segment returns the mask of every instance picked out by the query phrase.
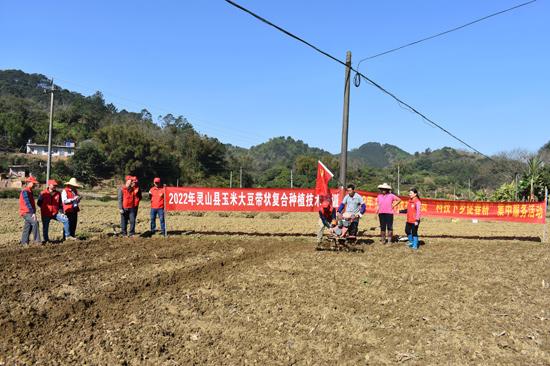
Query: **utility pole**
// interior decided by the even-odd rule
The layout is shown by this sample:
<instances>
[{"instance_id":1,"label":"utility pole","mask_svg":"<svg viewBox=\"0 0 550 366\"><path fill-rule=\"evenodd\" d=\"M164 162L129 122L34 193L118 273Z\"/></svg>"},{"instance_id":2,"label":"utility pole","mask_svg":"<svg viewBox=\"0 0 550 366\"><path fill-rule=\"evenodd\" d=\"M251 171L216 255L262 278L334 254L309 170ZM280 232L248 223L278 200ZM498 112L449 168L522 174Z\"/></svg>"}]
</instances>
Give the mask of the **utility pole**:
<instances>
[{"instance_id":1,"label":"utility pole","mask_svg":"<svg viewBox=\"0 0 550 366\"><path fill-rule=\"evenodd\" d=\"M48 181L50 178L51 169L52 141L53 120L54 106L54 82L52 77L51 83L51 87L50 110L49 123L48 146L48 152L47 165L46 180Z\"/></svg>"},{"instance_id":2,"label":"utility pole","mask_svg":"<svg viewBox=\"0 0 550 366\"><path fill-rule=\"evenodd\" d=\"M399 197L400 194L400 166L398 162L397 169L397 191Z\"/></svg>"},{"instance_id":3,"label":"utility pole","mask_svg":"<svg viewBox=\"0 0 550 366\"><path fill-rule=\"evenodd\" d=\"M242 185L242 173L243 175L242 165L240 168L240 188L244 187Z\"/></svg>"},{"instance_id":4,"label":"utility pole","mask_svg":"<svg viewBox=\"0 0 550 366\"><path fill-rule=\"evenodd\" d=\"M229 185L230 183L230 188L232 188L233 173L234 172L230 171L230 180Z\"/></svg>"},{"instance_id":5,"label":"utility pole","mask_svg":"<svg viewBox=\"0 0 550 366\"><path fill-rule=\"evenodd\" d=\"M351 51L347 51L346 56L345 82L344 95L343 117L342 124L342 142L341 146L340 167L340 183L344 190L346 186L347 158L348 144L349 109L350 93L350 80L351 58Z\"/></svg>"},{"instance_id":6,"label":"utility pole","mask_svg":"<svg viewBox=\"0 0 550 366\"><path fill-rule=\"evenodd\" d=\"M290 174L290 188L293 188L293 170L291 167Z\"/></svg>"}]
</instances>

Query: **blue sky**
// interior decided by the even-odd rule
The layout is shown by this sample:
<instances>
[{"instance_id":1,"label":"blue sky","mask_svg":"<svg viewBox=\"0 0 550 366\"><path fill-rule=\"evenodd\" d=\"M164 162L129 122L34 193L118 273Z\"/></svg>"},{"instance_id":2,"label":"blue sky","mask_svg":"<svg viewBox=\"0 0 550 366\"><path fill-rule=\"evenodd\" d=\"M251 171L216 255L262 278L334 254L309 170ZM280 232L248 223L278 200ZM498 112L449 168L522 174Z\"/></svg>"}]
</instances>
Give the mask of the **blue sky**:
<instances>
[{"instance_id":1,"label":"blue sky","mask_svg":"<svg viewBox=\"0 0 550 366\"><path fill-rule=\"evenodd\" d=\"M342 115L344 68L220 0L188 1L0 1L0 69L19 69L52 77L63 87L88 95L98 90L120 109L136 111L146 108L155 116L168 113L185 116L200 132L246 148L275 136L291 136L334 153L339 152ZM534 151L550 140L550 41L549 3L543 0L453 33L361 64L364 73L487 155L518 148ZM241 4L342 59L349 49L354 66L362 58L459 25L523 2L506 0L420 1L281 1L239 0ZM362 82L361 87L351 89L349 148L371 141L394 144L410 152L461 145L400 107L385 95Z\"/></svg>"}]
</instances>

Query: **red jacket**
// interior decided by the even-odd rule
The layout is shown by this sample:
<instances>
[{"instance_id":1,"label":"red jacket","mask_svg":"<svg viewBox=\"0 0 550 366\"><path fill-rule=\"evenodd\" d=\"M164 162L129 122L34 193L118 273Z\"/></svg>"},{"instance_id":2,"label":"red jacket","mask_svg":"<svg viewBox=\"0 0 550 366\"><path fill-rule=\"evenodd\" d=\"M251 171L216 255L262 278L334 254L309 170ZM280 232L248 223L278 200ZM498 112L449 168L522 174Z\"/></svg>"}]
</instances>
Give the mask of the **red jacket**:
<instances>
[{"instance_id":1,"label":"red jacket","mask_svg":"<svg viewBox=\"0 0 550 366\"><path fill-rule=\"evenodd\" d=\"M36 212L36 208L32 190L27 187L22 190L20 194L19 201L19 212L20 216L23 216L27 214L33 214Z\"/></svg>"},{"instance_id":2,"label":"red jacket","mask_svg":"<svg viewBox=\"0 0 550 366\"><path fill-rule=\"evenodd\" d=\"M142 197L141 191L139 187L137 186L135 187L134 188L134 207L138 208L140 201Z\"/></svg>"},{"instance_id":3,"label":"red jacket","mask_svg":"<svg viewBox=\"0 0 550 366\"><path fill-rule=\"evenodd\" d=\"M164 208L164 188L161 188L154 186L150 189L149 193L151 198L151 208L153 209L157 209Z\"/></svg>"},{"instance_id":4,"label":"red jacket","mask_svg":"<svg viewBox=\"0 0 550 366\"><path fill-rule=\"evenodd\" d=\"M135 190L131 188L129 189L125 186L124 186L120 188L119 199L119 208L122 209L128 209L135 208Z\"/></svg>"},{"instance_id":5,"label":"red jacket","mask_svg":"<svg viewBox=\"0 0 550 366\"><path fill-rule=\"evenodd\" d=\"M61 198L61 194L56 191L51 192L46 188L40 195L37 202L41 210L41 217L55 217L58 213L62 207Z\"/></svg>"},{"instance_id":6,"label":"red jacket","mask_svg":"<svg viewBox=\"0 0 550 366\"><path fill-rule=\"evenodd\" d=\"M65 214L74 213L79 211L78 202L76 207L74 202L75 201L68 203L67 204L63 202L63 210ZM71 199L78 195L78 193L76 189L72 189L68 187L64 188L65 193L66 191L67 199Z\"/></svg>"},{"instance_id":7,"label":"red jacket","mask_svg":"<svg viewBox=\"0 0 550 366\"><path fill-rule=\"evenodd\" d=\"M420 220L420 213L421 201L416 197L410 200L409 199L407 210L407 223L415 223L415 222Z\"/></svg>"}]
</instances>

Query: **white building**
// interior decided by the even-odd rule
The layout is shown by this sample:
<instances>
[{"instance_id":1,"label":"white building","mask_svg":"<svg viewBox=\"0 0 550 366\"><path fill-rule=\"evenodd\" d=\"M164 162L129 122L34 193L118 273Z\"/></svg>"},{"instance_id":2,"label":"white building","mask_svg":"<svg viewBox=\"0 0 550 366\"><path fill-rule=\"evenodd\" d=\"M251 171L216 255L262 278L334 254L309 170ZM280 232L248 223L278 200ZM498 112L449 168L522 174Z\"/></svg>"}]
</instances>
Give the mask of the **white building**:
<instances>
[{"instance_id":1,"label":"white building","mask_svg":"<svg viewBox=\"0 0 550 366\"><path fill-rule=\"evenodd\" d=\"M52 156L64 157L68 157L74 155L75 147L75 143L70 141L66 141L64 145L52 145ZM29 141L26 146L26 150L27 154L42 155L48 155L48 145L36 144Z\"/></svg>"}]
</instances>

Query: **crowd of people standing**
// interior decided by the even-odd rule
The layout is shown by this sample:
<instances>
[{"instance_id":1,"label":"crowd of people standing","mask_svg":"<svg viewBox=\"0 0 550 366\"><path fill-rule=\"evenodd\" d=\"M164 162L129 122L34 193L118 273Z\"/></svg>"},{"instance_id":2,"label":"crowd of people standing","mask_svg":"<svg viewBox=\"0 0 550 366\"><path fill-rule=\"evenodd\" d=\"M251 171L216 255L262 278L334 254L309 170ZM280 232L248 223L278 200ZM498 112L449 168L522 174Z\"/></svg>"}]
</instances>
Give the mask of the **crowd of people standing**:
<instances>
[{"instance_id":1,"label":"crowd of people standing","mask_svg":"<svg viewBox=\"0 0 550 366\"><path fill-rule=\"evenodd\" d=\"M44 244L50 242L49 231L52 220L60 222L63 227L63 235L62 240L78 240L76 232L82 196L77 192L81 185L75 177L64 183L64 187L60 192L58 181L51 179L46 182L46 188L41 192L35 202L33 189L40 184L35 177L31 176L25 180L25 186L20 193L19 200L19 214L24 222L20 243L24 246L28 245L32 238L32 242L36 244ZM118 202L121 224L121 235L131 237L135 235L136 219L142 195L136 176L126 176L124 185L118 189ZM151 234L156 234L156 217L158 216L160 223L160 232L163 236L167 235L165 226L164 207L164 190L158 177L153 180L153 185L149 192L149 196L151 200ZM40 209L40 217L42 224L42 235L41 237L37 205Z\"/></svg>"},{"instance_id":2,"label":"crowd of people standing","mask_svg":"<svg viewBox=\"0 0 550 366\"><path fill-rule=\"evenodd\" d=\"M418 229L420 224L421 214L421 203L417 189L412 187L409 191L409 200L407 204L407 208L402 210L396 210L402 201L398 196L392 193L392 188L388 183L384 183L378 186L379 193L376 198L376 215L379 223L380 231L380 242L383 244L391 243L396 241L393 226L395 212L406 214L406 221L405 232L407 236L409 247L415 250L419 248ZM317 242L320 243L323 239L324 230L328 230L330 236L337 238L356 238L358 231L359 222L366 210L366 206L361 195L356 193L354 184L347 185L347 193L336 210L332 205L332 197L321 197L319 216L319 229L317 233Z\"/></svg>"},{"instance_id":3,"label":"crowd of people standing","mask_svg":"<svg viewBox=\"0 0 550 366\"><path fill-rule=\"evenodd\" d=\"M19 213L24 222L22 235L20 243L24 246L28 245L31 235L34 243L46 243L50 241L49 232L51 221L59 221L63 226L63 240L77 240L76 231L82 196L77 191L81 186L76 179L72 178L64 184L64 189L58 192L58 182L50 179L35 204L33 188L40 183L32 176L26 179L26 184L19 196ZM318 242L322 241L324 230L328 229L332 235L356 238L360 220L367 210L362 196L355 191L355 186L351 184L346 187L346 194L337 209L332 206L332 199L328 197L321 198L319 214L320 222L317 237ZM137 177L129 175L125 177L124 183L118 190L118 208L120 215L120 234L125 237L135 236L136 220L140 203L143 198ZM379 192L376 199L376 214L379 222L381 243L386 244L395 241L393 232L394 213L402 201L399 197L392 193L390 184L384 183L378 186ZM405 232L411 248L418 249L419 245L418 233L421 217L421 202L416 188L410 188L407 208L397 212L406 214ZM156 219L158 215L160 226L160 234L166 236L164 204L164 191L160 178L156 177L148 193L151 201L150 216L150 235L157 234ZM40 233L36 205L40 208L40 213L42 224L42 239Z\"/></svg>"}]
</instances>

